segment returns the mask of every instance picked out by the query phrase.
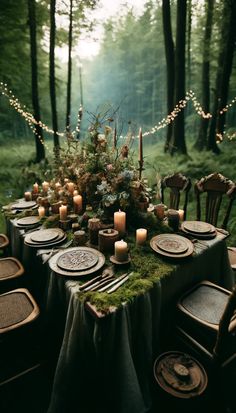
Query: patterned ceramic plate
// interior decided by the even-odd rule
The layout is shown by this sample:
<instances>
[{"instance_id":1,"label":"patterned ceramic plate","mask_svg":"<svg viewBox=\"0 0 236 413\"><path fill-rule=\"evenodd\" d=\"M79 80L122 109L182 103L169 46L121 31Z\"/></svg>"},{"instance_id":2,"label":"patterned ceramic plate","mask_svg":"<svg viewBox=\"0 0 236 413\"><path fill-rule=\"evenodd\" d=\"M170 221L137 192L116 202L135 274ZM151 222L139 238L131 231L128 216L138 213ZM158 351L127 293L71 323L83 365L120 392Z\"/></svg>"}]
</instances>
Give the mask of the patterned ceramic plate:
<instances>
[{"instance_id":1,"label":"patterned ceramic plate","mask_svg":"<svg viewBox=\"0 0 236 413\"><path fill-rule=\"evenodd\" d=\"M182 245L182 240L187 243L188 249L183 252L172 252L166 251L162 249L157 245L157 241L159 240L160 235L154 236L150 241L150 245L153 250L159 254L167 257L176 258L184 258L189 256L193 253L194 249L194 247L193 243L189 240L185 238L178 235L173 234L172 236L173 236L177 237L181 239L181 244L178 245L182 246L183 244ZM164 234L169 236L171 234ZM173 246L171 247L172 251L173 251ZM180 249L182 248L184 247L180 247Z\"/></svg>"},{"instance_id":2,"label":"patterned ceramic plate","mask_svg":"<svg viewBox=\"0 0 236 413\"><path fill-rule=\"evenodd\" d=\"M185 238L178 235L172 234L161 234L156 238L156 243L157 247L164 251L174 254L178 254L183 253L187 251L189 247L189 245L186 239Z\"/></svg>"},{"instance_id":3,"label":"patterned ceramic plate","mask_svg":"<svg viewBox=\"0 0 236 413\"><path fill-rule=\"evenodd\" d=\"M208 223L200 221L184 221L182 224L182 225L185 230L195 234L202 234L209 233L215 231L215 230L214 226Z\"/></svg>"},{"instance_id":4,"label":"patterned ceramic plate","mask_svg":"<svg viewBox=\"0 0 236 413\"><path fill-rule=\"evenodd\" d=\"M98 258L97 254L95 254L93 250L90 251L86 249L81 249L79 250L75 250L67 252L60 256L57 261L57 265L62 269L70 271L81 271L90 269L92 267L97 264L98 260Z\"/></svg>"},{"instance_id":5,"label":"patterned ceramic plate","mask_svg":"<svg viewBox=\"0 0 236 413\"><path fill-rule=\"evenodd\" d=\"M60 263L60 259L64 254L65 256L65 251L61 251L56 254L52 257L50 258L49 263L50 268L58 274L61 275L72 277L78 276L82 276L94 273L97 271L104 265L105 261L105 257L101 252L89 247L86 247L82 246L80 247L76 247L68 248L66 252L71 254L71 253L75 251L76 252L75 256L78 257L77 252L89 253L93 254L89 257L92 257L93 255L97 256L97 262L92 266L83 270L80 269L75 271L76 270L72 270L69 268L63 269L58 266L58 260ZM62 266L65 263L63 262ZM79 266L76 263L77 267Z\"/></svg>"}]
</instances>

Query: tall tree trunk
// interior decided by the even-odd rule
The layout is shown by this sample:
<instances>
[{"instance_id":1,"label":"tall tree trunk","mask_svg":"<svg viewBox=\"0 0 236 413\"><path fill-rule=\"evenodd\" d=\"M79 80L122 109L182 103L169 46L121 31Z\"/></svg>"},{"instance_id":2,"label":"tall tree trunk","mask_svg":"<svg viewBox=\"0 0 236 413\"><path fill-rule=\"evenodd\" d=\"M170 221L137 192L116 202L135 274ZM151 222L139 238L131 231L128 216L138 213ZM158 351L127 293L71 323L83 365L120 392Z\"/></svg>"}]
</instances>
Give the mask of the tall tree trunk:
<instances>
[{"instance_id":1,"label":"tall tree trunk","mask_svg":"<svg viewBox=\"0 0 236 413\"><path fill-rule=\"evenodd\" d=\"M31 71L32 79L31 83L32 91L32 101L34 116L37 122L41 121L40 120L40 110L38 88L38 78L37 55L37 47L36 24L36 17L35 4L35 0L28 0L28 14L29 18L30 38L31 60ZM43 159L45 159L45 150L43 142L43 136L42 129L38 123L35 127L36 136L35 134L36 152L36 162L40 162Z\"/></svg>"},{"instance_id":2,"label":"tall tree trunk","mask_svg":"<svg viewBox=\"0 0 236 413\"><path fill-rule=\"evenodd\" d=\"M186 20L187 4L187 0L177 0L177 14L176 37L175 67L175 104L177 104L180 100L185 98L185 55L186 33ZM173 133L170 150L171 154L174 154L175 152L179 152L183 154L187 154L187 150L185 140L184 110L182 110L175 119L173 129Z\"/></svg>"},{"instance_id":3,"label":"tall tree trunk","mask_svg":"<svg viewBox=\"0 0 236 413\"><path fill-rule=\"evenodd\" d=\"M230 30L229 25L230 7L232 10L232 5L234 4L234 0L229 0L224 2L222 13L221 26L220 45L219 49L218 62L218 66L217 70L215 87L214 92L214 98L211 121L209 131L207 144L207 148L217 154L221 153L219 147L216 142L217 125L219 113L219 109L221 108L221 103L219 104L221 98L220 93L224 87L228 87L228 85L223 84L222 79L223 81L223 67L222 63L226 56L226 48L228 36Z\"/></svg>"},{"instance_id":4,"label":"tall tree trunk","mask_svg":"<svg viewBox=\"0 0 236 413\"><path fill-rule=\"evenodd\" d=\"M223 63L223 69L221 83L219 105L219 110L225 107L227 103L229 86L230 79L232 68L234 52L235 47L236 35L236 4L235 0L231 0L229 3L229 18L227 39ZM217 128L217 133L223 134L226 116L226 112L221 113L220 115L218 111Z\"/></svg>"},{"instance_id":5,"label":"tall tree trunk","mask_svg":"<svg viewBox=\"0 0 236 413\"><path fill-rule=\"evenodd\" d=\"M175 59L174 52L174 45L172 33L171 19L170 6L170 0L163 0L162 3L163 30L164 34L165 51L167 72L167 108L168 114L173 110L174 106L174 90L175 78L174 63ZM172 135L172 123L170 123L167 128L167 132L165 145L164 149L166 153L169 149L169 147Z\"/></svg>"},{"instance_id":6,"label":"tall tree trunk","mask_svg":"<svg viewBox=\"0 0 236 413\"><path fill-rule=\"evenodd\" d=\"M56 4L56 0L51 0L50 3L50 40L49 63L49 70L50 90L51 106L52 120L52 124L54 132L54 147L55 155L58 156L59 154L59 137L57 133L58 131L57 111L56 100L56 95L55 72L55 41L56 27L55 18Z\"/></svg>"},{"instance_id":7,"label":"tall tree trunk","mask_svg":"<svg viewBox=\"0 0 236 413\"><path fill-rule=\"evenodd\" d=\"M66 129L69 133L71 125L70 126L71 119L70 121L71 115L71 92L72 72L72 60L71 56L72 48L72 40L73 20L73 0L70 0L69 24L68 48L68 67L67 88L67 99L66 120Z\"/></svg>"},{"instance_id":8,"label":"tall tree trunk","mask_svg":"<svg viewBox=\"0 0 236 413\"><path fill-rule=\"evenodd\" d=\"M206 21L205 32L203 42L203 52L202 75L201 83L202 85L202 96L203 108L205 112L209 112L210 108L210 50L212 30L212 26L214 5L214 0L206 0L205 4L206 10ZM194 146L198 150L203 150L207 145L207 134L209 123L209 119L201 118L200 123L199 132L197 140Z\"/></svg>"},{"instance_id":9,"label":"tall tree trunk","mask_svg":"<svg viewBox=\"0 0 236 413\"><path fill-rule=\"evenodd\" d=\"M191 88L191 47L191 43L192 25L192 0L188 0L188 12L187 31L187 75L188 73L187 82L187 90L190 90Z\"/></svg>"}]
</instances>

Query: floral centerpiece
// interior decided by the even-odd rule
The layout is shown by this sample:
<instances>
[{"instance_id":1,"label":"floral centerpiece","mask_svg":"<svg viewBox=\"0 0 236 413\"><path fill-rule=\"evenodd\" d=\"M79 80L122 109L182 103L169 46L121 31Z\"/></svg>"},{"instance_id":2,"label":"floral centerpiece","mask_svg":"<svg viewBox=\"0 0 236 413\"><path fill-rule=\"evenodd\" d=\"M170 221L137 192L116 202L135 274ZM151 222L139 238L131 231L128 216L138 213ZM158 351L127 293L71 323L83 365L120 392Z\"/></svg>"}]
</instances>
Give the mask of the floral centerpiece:
<instances>
[{"instance_id":1,"label":"floral centerpiece","mask_svg":"<svg viewBox=\"0 0 236 413\"><path fill-rule=\"evenodd\" d=\"M144 181L140 177L140 172L134 162L130 153L130 147L129 143L130 139L126 139L122 146L117 138L116 129L105 125L100 115L93 117L93 121L90 126L88 139L81 141L76 140L72 135L67 134L67 149L62 151L54 172L54 179L51 186L55 188L55 182L60 182L63 189L58 192L54 189L49 193L52 200L58 201L67 195L69 200L70 194L67 193L65 187L65 179L73 182L77 191L82 195L84 204L89 204L96 213L101 219L106 220L113 217L113 213L119 209L126 210L127 213L147 209L150 196L147 186ZM109 119L110 124L113 119Z\"/></svg>"}]
</instances>

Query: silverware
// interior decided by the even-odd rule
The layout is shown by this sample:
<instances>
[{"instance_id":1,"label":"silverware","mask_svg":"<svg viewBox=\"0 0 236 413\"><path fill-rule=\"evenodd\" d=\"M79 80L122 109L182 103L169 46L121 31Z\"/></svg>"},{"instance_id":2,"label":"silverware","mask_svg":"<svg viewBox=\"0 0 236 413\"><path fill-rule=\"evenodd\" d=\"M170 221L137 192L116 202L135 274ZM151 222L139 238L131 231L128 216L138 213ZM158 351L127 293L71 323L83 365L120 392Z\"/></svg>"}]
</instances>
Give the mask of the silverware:
<instances>
[{"instance_id":1,"label":"silverware","mask_svg":"<svg viewBox=\"0 0 236 413\"><path fill-rule=\"evenodd\" d=\"M111 288L108 290L107 291L108 295L109 294L115 291L129 279L130 275L129 273L126 277L124 277L121 281L116 284Z\"/></svg>"},{"instance_id":2,"label":"silverware","mask_svg":"<svg viewBox=\"0 0 236 413\"><path fill-rule=\"evenodd\" d=\"M100 280L89 286L84 289L84 291L95 291L99 289L100 292L100 287L106 286L111 280L114 280L114 276L110 275L111 276L108 276Z\"/></svg>"},{"instance_id":3,"label":"silverware","mask_svg":"<svg viewBox=\"0 0 236 413\"><path fill-rule=\"evenodd\" d=\"M124 274L112 281L108 284L104 286L103 287L98 289L99 292L103 292L109 289L115 284L119 283L119 281L123 280L127 275L127 273Z\"/></svg>"},{"instance_id":4,"label":"silverware","mask_svg":"<svg viewBox=\"0 0 236 413\"><path fill-rule=\"evenodd\" d=\"M96 282L100 280L103 280L109 276L112 275L114 276L114 272L112 267L108 267L103 271L101 275L99 275L92 279L84 283L80 286L80 290L83 291L86 287L91 286Z\"/></svg>"}]
</instances>

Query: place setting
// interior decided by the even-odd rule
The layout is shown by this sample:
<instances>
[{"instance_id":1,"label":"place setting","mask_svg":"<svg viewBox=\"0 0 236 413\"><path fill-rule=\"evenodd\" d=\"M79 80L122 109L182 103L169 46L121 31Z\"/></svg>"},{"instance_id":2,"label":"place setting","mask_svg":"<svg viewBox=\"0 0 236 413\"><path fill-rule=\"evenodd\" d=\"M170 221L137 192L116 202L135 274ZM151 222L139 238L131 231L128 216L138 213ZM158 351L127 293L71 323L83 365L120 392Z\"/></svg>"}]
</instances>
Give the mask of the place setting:
<instances>
[{"instance_id":1,"label":"place setting","mask_svg":"<svg viewBox=\"0 0 236 413\"><path fill-rule=\"evenodd\" d=\"M174 234L160 234L153 237L150 241L150 245L153 250L159 254L166 257L175 258L179 259L191 256L194 250L194 246L192 242L188 239L180 235Z\"/></svg>"},{"instance_id":2,"label":"place setting","mask_svg":"<svg viewBox=\"0 0 236 413\"><path fill-rule=\"evenodd\" d=\"M67 235L64 231L59 228L53 228L51 229L44 229L36 230L32 232L26 234L24 239L24 243L29 246L35 248L46 248L60 244L67 239Z\"/></svg>"},{"instance_id":3,"label":"place setting","mask_svg":"<svg viewBox=\"0 0 236 413\"><path fill-rule=\"evenodd\" d=\"M217 234L217 230L216 229L213 225L206 222L200 221L183 221L181 225L181 231L184 235L195 238L199 239L208 240L215 238Z\"/></svg>"},{"instance_id":4,"label":"place setting","mask_svg":"<svg viewBox=\"0 0 236 413\"><path fill-rule=\"evenodd\" d=\"M40 217L38 216L28 216L26 217L20 218L15 220L14 223L15 226L21 229L26 231L29 230L36 228L39 226L40 226Z\"/></svg>"},{"instance_id":5,"label":"place setting","mask_svg":"<svg viewBox=\"0 0 236 413\"><path fill-rule=\"evenodd\" d=\"M55 254L50 258L49 263L50 268L55 272L60 275L72 277L76 277L88 275L95 273L102 268L105 262L105 256L99 251L94 248L83 246L79 246L66 249L66 251L60 251Z\"/></svg>"}]
</instances>

